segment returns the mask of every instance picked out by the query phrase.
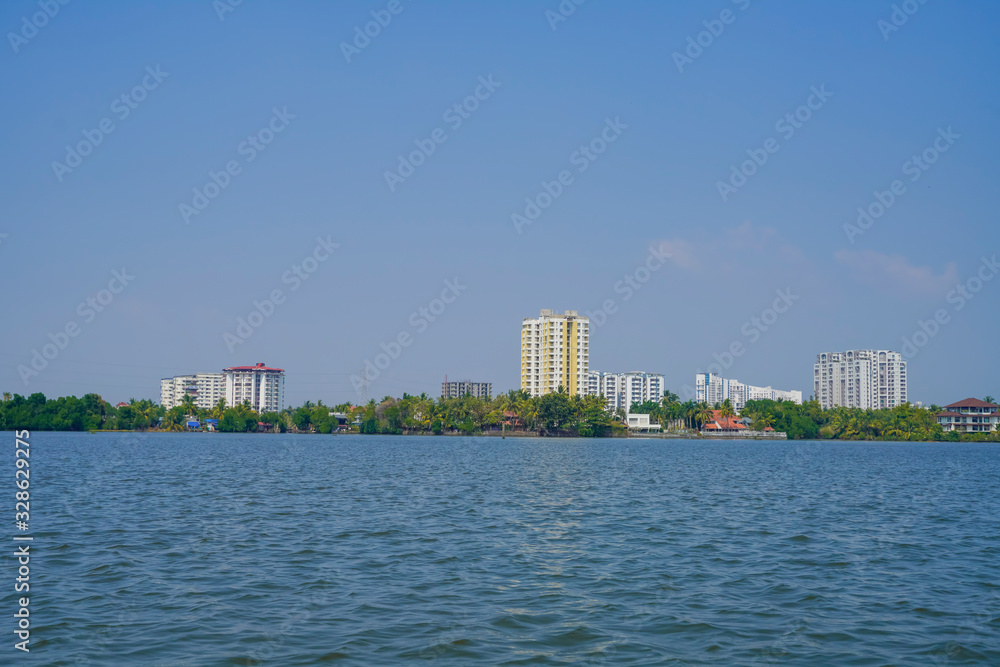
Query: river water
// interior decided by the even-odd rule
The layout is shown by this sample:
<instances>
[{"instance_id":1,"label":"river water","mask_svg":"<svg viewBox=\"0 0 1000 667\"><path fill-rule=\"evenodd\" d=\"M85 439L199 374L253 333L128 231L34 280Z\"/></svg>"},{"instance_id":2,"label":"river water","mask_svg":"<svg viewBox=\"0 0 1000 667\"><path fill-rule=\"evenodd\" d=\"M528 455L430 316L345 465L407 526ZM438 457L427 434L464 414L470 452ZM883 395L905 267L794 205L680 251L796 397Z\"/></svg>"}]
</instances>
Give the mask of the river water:
<instances>
[{"instance_id":1,"label":"river water","mask_svg":"<svg viewBox=\"0 0 1000 667\"><path fill-rule=\"evenodd\" d=\"M282 435L31 433L31 653L13 649L16 563L7 548L2 569L7 645L0 648L2 664L75 665L853 665L1000 665L1000 446L984 444L852 443Z\"/></svg>"}]
</instances>

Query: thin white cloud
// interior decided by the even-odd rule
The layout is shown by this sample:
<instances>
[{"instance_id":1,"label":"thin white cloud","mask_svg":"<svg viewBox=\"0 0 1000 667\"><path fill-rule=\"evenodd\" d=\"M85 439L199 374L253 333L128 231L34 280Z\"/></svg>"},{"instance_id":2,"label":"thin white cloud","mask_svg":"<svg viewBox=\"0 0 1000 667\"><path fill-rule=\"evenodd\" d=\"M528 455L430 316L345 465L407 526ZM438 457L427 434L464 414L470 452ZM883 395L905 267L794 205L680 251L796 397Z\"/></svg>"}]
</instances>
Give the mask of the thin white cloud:
<instances>
[{"instance_id":1,"label":"thin white cloud","mask_svg":"<svg viewBox=\"0 0 1000 667\"><path fill-rule=\"evenodd\" d=\"M839 250L834 256L837 262L850 269L853 277L861 283L890 295L908 298L938 298L943 296L958 283L957 265L949 263L941 274L936 274L932 268L911 265L902 255L887 255L871 250Z\"/></svg>"},{"instance_id":2,"label":"thin white cloud","mask_svg":"<svg viewBox=\"0 0 1000 667\"><path fill-rule=\"evenodd\" d=\"M762 227L754 226L750 221L746 221L740 226L727 231L726 235L731 245L746 250L763 251L781 242L777 237L777 229L770 227Z\"/></svg>"},{"instance_id":3,"label":"thin white cloud","mask_svg":"<svg viewBox=\"0 0 1000 667\"><path fill-rule=\"evenodd\" d=\"M673 263L684 269L693 270L701 268L702 260L715 264L716 269L726 273L743 271L747 268L759 265L761 261L774 262L781 265L802 264L805 259L800 249L788 243L774 227L756 226L749 220L736 227L728 228L710 238L698 234L691 240L676 238L659 242L658 246L665 252L671 253ZM725 259L720 263L720 257Z\"/></svg>"},{"instance_id":4,"label":"thin white cloud","mask_svg":"<svg viewBox=\"0 0 1000 667\"><path fill-rule=\"evenodd\" d=\"M669 255L672 262L681 268L690 269L696 269L699 265L694 247L691 243L678 239L661 241L658 245L660 251Z\"/></svg>"}]
</instances>

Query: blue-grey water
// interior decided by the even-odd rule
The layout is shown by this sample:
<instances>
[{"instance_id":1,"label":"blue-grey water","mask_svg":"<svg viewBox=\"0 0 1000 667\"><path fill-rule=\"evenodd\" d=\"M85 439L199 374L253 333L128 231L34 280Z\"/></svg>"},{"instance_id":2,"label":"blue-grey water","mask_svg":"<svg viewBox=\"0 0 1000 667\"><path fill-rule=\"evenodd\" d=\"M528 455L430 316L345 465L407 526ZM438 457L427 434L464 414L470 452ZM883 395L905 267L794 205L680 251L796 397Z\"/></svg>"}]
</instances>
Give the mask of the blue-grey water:
<instances>
[{"instance_id":1,"label":"blue-grey water","mask_svg":"<svg viewBox=\"0 0 1000 667\"><path fill-rule=\"evenodd\" d=\"M845 665L1000 665L1000 446L980 444L750 442L426 437L32 433L31 654L13 650L13 548L4 549L1 664L76 665Z\"/></svg>"}]
</instances>

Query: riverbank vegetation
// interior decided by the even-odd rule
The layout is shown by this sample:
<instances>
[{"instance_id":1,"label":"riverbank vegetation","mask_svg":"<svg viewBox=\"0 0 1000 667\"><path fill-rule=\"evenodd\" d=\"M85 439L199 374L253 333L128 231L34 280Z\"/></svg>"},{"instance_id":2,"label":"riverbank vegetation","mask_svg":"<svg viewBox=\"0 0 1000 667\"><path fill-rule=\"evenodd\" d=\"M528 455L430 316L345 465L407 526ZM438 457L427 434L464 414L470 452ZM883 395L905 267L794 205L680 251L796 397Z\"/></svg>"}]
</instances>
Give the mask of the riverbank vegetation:
<instances>
[{"instance_id":1,"label":"riverbank vegetation","mask_svg":"<svg viewBox=\"0 0 1000 667\"><path fill-rule=\"evenodd\" d=\"M591 437L623 436L627 431L624 412L608 413L602 398L573 396L560 392L536 398L517 390L489 399L466 397L446 399L405 394L400 398L388 397L357 406L348 403L332 406L309 402L277 412L258 414L247 405L227 406L224 400L209 409L198 408L188 396L183 404L167 410L145 398L113 406L96 394L48 399L39 392L26 397L5 393L0 401L0 431L17 429L67 431L108 430L185 431L189 420L198 421L201 429L208 419L217 420L213 427L222 432L259 432L397 434L482 434L499 433ZM768 427L787 434L789 439L819 439L908 441L1000 441L1000 433L945 433L935 419L939 406L919 407L908 404L891 409L869 410L842 408L823 410L815 400L799 405L790 402L749 401L739 416L749 419L749 429L761 431ZM692 401L682 402L669 391L661 403L633 404L631 413L650 413L652 423L660 424L664 432L697 437L699 429L712 418L714 408L727 417L735 414L728 402L714 407Z\"/></svg>"}]
</instances>

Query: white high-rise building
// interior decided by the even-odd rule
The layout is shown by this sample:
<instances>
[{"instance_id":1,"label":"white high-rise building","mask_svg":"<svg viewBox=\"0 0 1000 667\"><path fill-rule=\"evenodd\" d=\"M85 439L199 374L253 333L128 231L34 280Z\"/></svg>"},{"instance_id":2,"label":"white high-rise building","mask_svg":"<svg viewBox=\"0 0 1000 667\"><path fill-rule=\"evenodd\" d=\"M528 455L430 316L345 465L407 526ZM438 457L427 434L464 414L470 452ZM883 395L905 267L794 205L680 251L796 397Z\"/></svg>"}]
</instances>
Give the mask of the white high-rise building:
<instances>
[{"instance_id":1,"label":"white high-rise building","mask_svg":"<svg viewBox=\"0 0 1000 667\"><path fill-rule=\"evenodd\" d=\"M782 400L802 404L802 391L791 391L777 390L770 387L761 387L745 384L737 380L723 378L715 373L702 373L696 375L695 392L695 401L713 406L721 403L728 399L734 410L738 411L744 408L748 400Z\"/></svg>"},{"instance_id":2,"label":"white high-rise building","mask_svg":"<svg viewBox=\"0 0 1000 667\"><path fill-rule=\"evenodd\" d=\"M216 405L219 400L225 397L225 377L223 373L198 373L196 374L179 376L161 379L161 387L160 402L164 408L169 409L181 404L185 395L191 395L197 408L208 409Z\"/></svg>"},{"instance_id":3,"label":"white high-rise building","mask_svg":"<svg viewBox=\"0 0 1000 667\"><path fill-rule=\"evenodd\" d=\"M227 405L234 406L247 401L252 409L259 413L268 412L277 412L283 409L283 395L285 374L283 369L266 367L262 362L253 366L233 367L224 369L226 381L226 396Z\"/></svg>"},{"instance_id":4,"label":"white high-rise building","mask_svg":"<svg viewBox=\"0 0 1000 667\"><path fill-rule=\"evenodd\" d=\"M606 397L608 411L623 409L628 413L633 403L642 403L648 401L660 402L665 394L664 375L637 371L624 373L610 373L598 371L591 371L587 374L586 393L590 395L602 395Z\"/></svg>"},{"instance_id":5,"label":"white high-rise building","mask_svg":"<svg viewBox=\"0 0 1000 667\"><path fill-rule=\"evenodd\" d=\"M534 397L556 392L561 385L569 395L585 394L587 390L587 375L589 368L589 319L570 309L563 314L554 314L552 310L542 309L539 318L525 318L522 323L521 336L521 376L520 388Z\"/></svg>"},{"instance_id":6,"label":"white high-rise building","mask_svg":"<svg viewBox=\"0 0 1000 667\"><path fill-rule=\"evenodd\" d=\"M816 398L824 409L836 407L852 407L866 409L892 408L907 403L907 363L900 353L884 350L849 350L845 352L824 353L817 355L817 361L814 365L814 390Z\"/></svg>"}]
</instances>

